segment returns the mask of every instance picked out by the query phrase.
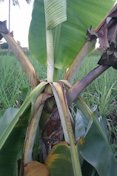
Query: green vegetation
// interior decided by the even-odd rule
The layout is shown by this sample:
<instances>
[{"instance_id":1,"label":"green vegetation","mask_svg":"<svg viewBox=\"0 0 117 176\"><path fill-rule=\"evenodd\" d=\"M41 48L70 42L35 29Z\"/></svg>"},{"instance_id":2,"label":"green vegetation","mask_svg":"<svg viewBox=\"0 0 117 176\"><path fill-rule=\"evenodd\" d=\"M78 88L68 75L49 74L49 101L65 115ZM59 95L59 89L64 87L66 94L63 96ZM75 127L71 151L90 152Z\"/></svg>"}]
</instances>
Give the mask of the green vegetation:
<instances>
[{"instance_id":1,"label":"green vegetation","mask_svg":"<svg viewBox=\"0 0 117 176\"><path fill-rule=\"evenodd\" d=\"M4 111L6 109L10 107L20 107L20 106L24 100L24 99L29 92L30 90L30 86L26 76L21 67L19 63L16 59L14 55L10 54L7 54L3 53L5 54L0 54L0 113L1 115ZM38 64L36 63L38 62L33 59L31 59L32 62L37 70L37 73L40 69L41 70L41 74L40 75L42 80L44 78L46 74L46 70L44 66L39 65L39 68L37 68Z\"/></svg>"},{"instance_id":2,"label":"green vegetation","mask_svg":"<svg viewBox=\"0 0 117 176\"><path fill-rule=\"evenodd\" d=\"M92 110L96 112L100 117L108 119L107 120L107 124L109 132L109 140L114 151L116 158L117 156L117 120L116 122L117 114L117 87L116 70L115 70L112 68L111 68L105 72L99 77L90 84L81 94L84 99ZM87 74L90 70L96 66L100 56L94 53L93 53L86 58L82 64L80 69L74 81L74 82L78 79L80 80L83 76Z\"/></svg>"},{"instance_id":3,"label":"green vegetation","mask_svg":"<svg viewBox=\"0 0 117 176\"><path fill-rule=\"evenodd\" d=\"M1 112L9 107L19 107L24 99L23 94L25 88L27 93L27 87L28 89L29 85L26 78L25 74L23 73L19 64L16 59L13 55L9 55L5 54L7 55L0 55L0 112Z\"/></svg>"},{"instance_id":4,"label":"green vegetation","mask_svg":"<svg viewBox=\"0 0 117 176\"><path fill-rule=\"evenodd\" d=\"M0 55L0 85L0 111L8 108L9 107L15 107L21 105L21 103L26 95L26 94L30 89L30 87L26 77L19 63L16 59L15 56L7 54L8 55ZM102 75L98 78L90 85L87 88L82 94L87 103L93 108L97 107L99 111L100 115L104 116L105 117L112 113L116 111L116 107L117 95L116 93L117 89L116 70L115 70L111 68L108 70ZM87 74L90 70L96 66L99 59L99 56L94 54L89 56L84 61L79 71L75 77L74 82L78 79L80 80L83 76ZM45 66L39 65L38 67L37 62L37 61L33 59L31 59L31 60L37 71L38 72L40 71L41 75L40 76L41 79L45 78L46 73L46 69Z\"/></svg>"},{"instance_id":5,"label":"green vegetation","mask_svg":"<svg viewBox=\"0 0 117 176\"><path fill-rule=\"evenodd\" d=\"M117 83L116 74L116 70L115 70L111 68L105 72L98 78L89 85L84 92L82 92L84 98L90 107L95 108L97 107L100 114L101 115L105 117L107 116L112 112L116 111L117 96L116 91L117 93ZM79 72L78 73L75 79L75 80L77 79L81 80L80 79L96 66L100 56L99 55L95 55L95 53L93 54L88 56L84 61Z\"/></svg>"},{"instance_id":6,"label":"green vegetation","mask_svg":"<svg viewBox=\"0 0 117 176\"><path fill-rule=\"evenodd\" d=\"M116 70L115 70L111 68L108 70L90 84L85 91L81 93L81 95L87 103L94 111L98 112L99 115L108 119L108 125L110 132L110 141L116 153L117 143L117 130L116 132L117 126L116 120L117 108L117 93L116 95L117 89ZM19 63L16 59L15 56L7 54L3 54L5 55L0 55L0 87L0 114L2 115L5 110L10 107L20 107L26 96L29 92L30 90L30 86L26 76L22 70L22 69ZM95 54L92 54L87 57L82 64L82 65L79 71L75 77L74 82L78 79L80 80L83 76L87 74L90 70L96 66L99 59L99 55ZM37 61L30 57L33 64L37 70L38 73L40 70L41 76L40 74L41 79L45 78L46 73L46 69L45 66L39 65L38 67Z\"/></svg>"},{"instance_id":7,"label":"green vegetation","mask_svg":"<svg viewBox=\"0 0 117 176\"><path fill-rule=\"evenodd\" d=\"M52 176L92 176L116 176L117 172L116 147L116 129L111 115L117 109L109 105L116 102L116 87L115 72L109 67L117 68L117 54L116 50L117 46L116 37L117 35L116 18L111 18L113 11L117 10L117 6L113 7L114 2L109 0L104 1L100 0L86 1L78 0L35 0L33 7L32 18L29 31L29 47L31 55L38 61L35 61L24 53L21 48L7 30L5 22L0 22L0 35L5 38L25 73L23 76L20 66L16 67L16 73L12 71L16 64L13 62L12 67L9 63L8 69L11 74L9 79L5 77L8 81L7 87L4 84L5 102L8 108L10 104L7 99L11 99L13 108L11 107L7 109L0 119L0 175L23 176L35 175ZM97 38L99 39L101 50L101 59L98 58L93 52ZM111 70L95 81L101 74L110 69ZM2 111L6 106L1 103ZM100 65L97 66L96 62L99 59ZM40 66L38 63L45 64L45 67ZM10 77L14 84L10 85ZM112 9L108 16L104 16ZM81 66L81 62L85 59L84 63ZM88 55L92 50L92 55ZM108 17L112 19L109 22ZM17 91L13 94L13 90Z\"/></svg>"}]
</instances>

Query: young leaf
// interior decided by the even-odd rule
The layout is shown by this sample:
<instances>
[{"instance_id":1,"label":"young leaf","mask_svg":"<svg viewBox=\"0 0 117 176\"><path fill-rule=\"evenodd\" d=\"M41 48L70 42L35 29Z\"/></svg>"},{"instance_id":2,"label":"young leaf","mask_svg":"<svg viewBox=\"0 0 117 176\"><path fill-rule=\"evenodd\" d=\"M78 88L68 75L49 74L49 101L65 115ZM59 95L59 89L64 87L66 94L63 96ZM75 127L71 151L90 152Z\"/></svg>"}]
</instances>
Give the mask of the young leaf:
<instances>
[{"instance_id":1,"label":"young leaf","mask_svg":"<svg viewBox=\"0 0 117 176\"><path fill-rule=\"evenodd\" d=\"M66 0L45 0L44 3L45 10L45 14L47 29L50 29L48 30L52 29L63 22L67 20L66 9Z\"/></svg>"}]
</instances>

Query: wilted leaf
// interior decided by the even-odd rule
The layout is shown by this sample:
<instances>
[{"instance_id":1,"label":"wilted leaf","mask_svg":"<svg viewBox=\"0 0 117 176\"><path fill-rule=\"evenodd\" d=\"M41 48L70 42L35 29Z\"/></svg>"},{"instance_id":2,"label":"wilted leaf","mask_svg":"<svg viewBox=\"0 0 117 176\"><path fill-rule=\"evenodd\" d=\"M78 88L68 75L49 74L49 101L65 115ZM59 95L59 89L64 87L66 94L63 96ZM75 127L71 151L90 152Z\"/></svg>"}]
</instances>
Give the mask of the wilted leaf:
<instances>
[{"instance_id":1,"label":"wilted leaf","mask_svg":"<svg viewBox=\"0 0 117 176\"><path fill-rule=\"evenodd\" d=\"M108 48L111 44L116 42L117 28L116 30L117 22L117 5L115 5L111 11L100 25L96 31L97 34L99 39L101 49L105 49L104 50Z\"/></svg>"},{"instance_id":2,"label":"wilted leaf","mask_svg":"<svg viewBox=\"0 0 117 176\"><path fill-rule=\"evenodd\" d=\"M6 25L6 21L0 21L0 34L2 33L6 34L9 33L9 32Z\"/></svg>"},{"instance_id":3,"label":"wilted leaf","mask_svg":"<svg viewBox=\"0 0 117 176\"><path fill-rule=\"evenodd\" d=\"M9 32L6 26L6 21L2 21L4 22L0 21L0 41L3 37L1 33L6 33L7 34Z\"/></svg>"},{"instance_id":4,"label":"wilted leaf","mask_svg":"<svg viewBox=\"0 0 117 176\"><path fill-rule=\"evenodd\" d=\"M54 145L60 142L61 140L62 142L63 136L63 132L60 119L59 114L57 109L55 109L48 119L46 123L45 124L42 134L42 138L44 143L46 147L46 152L48 153Z\"/></svg>"},{"instance_id":5,"label":"wilted leaf","mask_svg":"<svg viewBox=\"0 0 117 176\"><path fill-rule=\"evenodd\" d=\"M106 49L106 52L105 50L101 57L99 61L98 60L98 64L102 65L111 66L116 69L117 69L117 50L116 52L117 48L116 50L117 43L115 47L114 48L114 49L110 47Z\"/></svg>"},{"instance_id":6,"label":"wilted leaf","mask_svg":"<svg viewBox=\"0 0 117 176\"><path fill-rule=\"evenodd\" d=\"M99 39L100 47L103 51L104 52L101 57L98 63L98 64L103 65L111 66L116 69L117 69L117 5L115 5L111 11L102 23L98 28L96 31L97 35L97 36Z\"/></svg>"}]
</instances>

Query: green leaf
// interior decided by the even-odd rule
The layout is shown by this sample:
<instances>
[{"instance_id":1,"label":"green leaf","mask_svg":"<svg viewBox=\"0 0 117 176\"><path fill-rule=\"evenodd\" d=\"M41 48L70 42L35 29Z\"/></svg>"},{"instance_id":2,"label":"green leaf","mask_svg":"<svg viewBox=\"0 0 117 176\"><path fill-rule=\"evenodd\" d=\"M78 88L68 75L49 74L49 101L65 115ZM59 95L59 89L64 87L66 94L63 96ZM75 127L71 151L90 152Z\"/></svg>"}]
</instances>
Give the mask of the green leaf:
<instances>
[{"instance_id":1,"label":"green leaf","mask_svg":"<svg viewBox=\"0 0 117 176\"><path fill-rule=\"evenodd\" d=\"M8 108L0 119L0 150L2 146L6 140L6 139L8 135L7 136L8 129L12 121L16 115L18 111L18 109L14 108L9 108L9 110Z\"/></svg>"},{"instance_id":2,"label":"green leaf","mask_svg":"<svg viewBox=\"0 0 117 176\"><path fill-rule=\"evenodd\" d=\"M35 0L34 3L32 15L32 18L29 31L29 46L30 50L33 55L39 62L40 63L46 64L46 60L47 56L46 51L46 28L45 23L44 6L44 1L42 0Z\"/></svg>"},{"instance_id":3,"label":"green leaf","mask_svg":"<svg viewBox=\"0 0 117 176\"><path fill-rule=\"evenodd\" d=\"M92 25L93 28L97 28L95 27L101 22L102 18L104 18L108 11L111 9L114 2L109 0L101 1L103 0L83 0L67 0L67 21L59 25L52 30L54 37L54 49L55 67L61 69L69 67L72 62L83 46L86 40L86 32L88 28ZM45 19L44 4L43 0L35 0L34 5L30 27L29 34L29 47L31 52L34 56L41 63L45 63L46 65L46 44Z\"/></svg>"},{"instance_id":4,"label":"green leaf","mask_svg":"<svg viewBox=\"0 0 117 176\"><path fill-rule=\"evenodd\" d=\"M41 82L37 87L36 86L29 95L30 96L27 96L25 100L21 106L18 112L12 115L14 116L9 119L11 119L4 128L1 129L0 140L0 149L1 149L5 142L15 126L22 115L29 106L34 100L43 90L44 89L46 84L48 83L45 82ZM2 120L0 125L2 126L4 124L3 120ZM5 116L6 118L8 117L6 116Z\"/></svg>"},{"instance_id":5,"label":"green leaf","mask_svg":"<svg viewBox=\"0 0 117 176\"><path fill-rule=\"evenodd\" d=\"M112 8L112 6L113 2L109 0L104 1L104 2L100 0L92 0L94 1L88 0L83 1L81 0L68 0L67 3L67 22L64 23L59 26L58 25L56 29L54 29L55 53L55 58L56 62L55 63L55 67L60 68L67 68L73 61L76 56L79 52L83 46L86 40L86 32L88 28L92 25L93 28L97 28L96 27L101 21L104 17L108 11L108 10ZM103 10L102 8L103 6Z\"/></svg>"},{"instance_id":6,"label":"green leaf","mask_svg":"<svg viewBox=\"0 0 117 176\"><path fill-rule=\"evenodd\" d=\"M2 134L5 133L5 131L11 122L18 111L18 108L9 108L9 110L8 108L0 119L0 136L4 135Z\"/></svg>"},{"instance_id":7,"label":"green leaf","mask_svg":"<svg viewBox=\"0 0 117 176\"><path fill-rule=\"evenodd\" d=\"M83 115L80 110L77 109L77 111L75 117L75 121L74 119L75 123L74 121L75 127L75 136L76 140L79 139L79 138L84 136L86 132L87 120Z\"/></svg>"},{"instance_id":8,"label":"green leaf","mask_svg":"<svg viewBox=\"0 0 117 176\"><path fill-rule=\"evenodd\" d=\"M115 158L110 145L108 141L107 135L105 130L102 126L102 121L99 121L95 114L94 114L83 100L81 97L79 98L78 99L78 108L79 106L84 116L89 122L85 136L78 141L79 145L79 150L82 157L96 169L99 175L100 176L105 176L103 175L110 176L116 176L117 170L117 162Z\"/></svg>"},{"instance_id":9,"label":"green leaf","mask_svg":"<svg viewBox=\"0 0 117 176\"><path fill-rule=\"evenodd\" d=\"M51 176L73 176L74 174L73 175L73 170L71 160L70 152L69 147L65 142L62 142L60 143L53 147L53 148L47 158L46 163L47 166L49 170Z\"/></svg>"},{"instance_id":10,"label":"green leaf","mask_svg":"<svg viewBox=\"0 0 117 176\"><path fill-rule=\"evenodd\" d=\"M22 158L23 146L25 135L25 133L27 125L30 115L30 109L27 109L23 114L20 119L16 126L13 130L3 147L0 151L0 175L3 176L17 176L18 170L18 160ZM12 109L12 113L16 111Z\"/></svg>"},{"instance_id":11,"label":"green leaf","mask_svg":"<svg viewBox=\"0 0 117 176\"><path fill-rule=\"evenodd\" d=\"M44 3L45 10L45 14L47 29L51 29L55 27L59 24L60 24L65 21L66 21L67 18L66 13L66 0L45 0Z\"/></svg>"},{"instance_id":12,"label":"green leaf","mask_svg":"<svg viewBox=\"0 0 117 176\"><path fill-rule=\"evenodd\" d=\"M100 176L105 176L103 175L110 176L116 176L117 172L117 163L116 159L115 159L111 148L109 144L103 137L101 133L101 132L97 126L95 122L94 121L86 136L84 139L84 143L81 145L79 145L80 155L81 153L82 157L96 169L99 175ZM99 126L99 123L98 124ZM101 126L100 127L101 129Z\"/></svg>"}]
</instances>

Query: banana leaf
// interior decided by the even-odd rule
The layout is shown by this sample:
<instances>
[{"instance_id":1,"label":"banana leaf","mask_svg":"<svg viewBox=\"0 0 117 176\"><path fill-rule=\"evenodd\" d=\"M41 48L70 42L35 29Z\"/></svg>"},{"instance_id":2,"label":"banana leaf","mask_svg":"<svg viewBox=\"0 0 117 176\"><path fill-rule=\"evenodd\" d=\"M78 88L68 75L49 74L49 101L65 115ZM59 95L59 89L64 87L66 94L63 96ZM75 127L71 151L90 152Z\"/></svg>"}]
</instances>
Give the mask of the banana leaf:
<instances>
[{"instance_id":1,"label":"banana leaf","mask_svg":"<svg viewBox=\"0 0 117 176\"><path fill-rule=\"evenodd\" d=\"M79 146L80 153L82 157L96 169L99 175L100 176L105 176L103 175L110 176L116 176L117 172L117 160L115 158L111 148L109 142L106 141L103 136L101 130L101 126L98 121L94 121L91 126L83 141L84 142L80 145ZM97 125L98 122L98 127ZM100 130L99 128L100 127Z\"/></svg>"},{"instance_id":2,"label":"banana leaf","mask_svg":"<svg viewBox=\"0 0 117 176\"><path fill-rule=\"evenodd\" d=\"M3 147L0 151L0 175L7 176L17 176L18 174L18 166L20 162L19 162L22 157L23 151L23 144L24 142L26 129L30 115L30 108L28 108L23 114L13 130L9 137L5 143ZM16 113L16 109L15 109L11 111L10 109L9 113L9 117L13 117L14 113ZM8 113L8 110L7 111Z\"/></svg>"},{"instance_id":3,"label":"banana leaf","mask_svg":"<svg viewBox=\"0 0 117 176\"><path fill-rule=\"evenodd\" d=\"M72 164L71 160L71 156L69 147L66 142L62 142L60 143L53 147L53 148L47 158L45 163L47 166L49 170L51 176L61 176L59 175L66 176L70 176L74 175L73 172Z\"/></svg>"},{"instance_id":4,"label":"banana leaf","mask_svg":"<svg viewBox=\"0 0 117 176\"><path fill-rule=\"evenodd\" d=\"M78 110L77 117L79 112L79 119L80 123L78 125L76 122L77 127L75 127L75 129L80 130L81 127L80 124L85 124L83 125L82 125L86 130L85 134L83 129L83 132L80 137L77 131L76 134L76 139L78 135L78 148L83 159L88 162L91 166L93 166L99 175L100 176L105 176L103 175L110 176L116 176L117 170L117 161L112 150L110 143L109 143L107 134L106 127L104 127L103 122L105 125L105 123L104 119L102 119L98 118L96 113L92 112L85 102L84 103L83 99L79 98L78 105L82 112L82 113L79 111ZM86 128L86 123L83 122L88 121L88 124Z\"/></svg>"},{"instance_id":5,"label":"banana leaf","mask_svg":"<svg viewBox=\"0 0 117 176\"><path fill-rule=\"evenodd\" d=\"M1 145L0 150L4 142L5 138L7 138L8 128L10 125L11 122L12 124L12 120L13 120L15 116L18 111L18 108L9 108L9 110L8 108L0 119L0 135L1 133L0 138L0 147Z\"/></svg>"},{"instance_id":6,"label":"banana leaf","mask_svg":"<svg viewBox=\"0 0 117 176\"><path fill-rule=\"evenodd\" d=\"M38 95L42 92L44 88L47 83L45 82L43 82L41 83L31 91L29 95L28 95L23 103L20 108L18 112L16 113L11 114L9 120L8 117L7 112L4 118L4 116L2 117L0 123L1 129L0 133L1 131L0 142L0 149L1 149L7 139L15 126L19 120L22 115L32 102L33 104ZM8 122L6 123L4 123L4 120Z\"/></svg>"},{"instance_id":7,"label":"banana leaf","mask_svg":"<svg viewBox=\"0 0 117 176\"><path fill-rule=\"evenodd\" d=\"M67 21L61 23L55 27L53 26L52 32L53 32L54 47L55 67L61 69L63 69L69 67L72 62L83 46L86 40L86 33L87 29L91 26L94 28L98 27L97 26L105 16L110 9L111 9L114 2L109 0L101 1L103 0L83 0L85 1L79 0L67 0L67 7L65 2L62 6L66 6L67 12ZM35 0L34 2L34 6L32 14L32 18L29 31L29 46L30 50L33 55L39 62L40 63L46 64L47 59L46 46L46 29L45 18L44 1L42 0ZM54 16L54 12L53 15L50 16Z\"/></svg>"},{"instance_id":8,"label":"banana leaf","mask_svg":"<svg viewBox=\"0 0 117 176\"><path fill-rule=\"evenodd\" d=\"M43 90L45 86L48 83L42 82L34 89L31 92L27 97L22 105L18 111L15 109L11 109L7 110L7 111L0 120L0 125L1 129L0 130L1 134L0 139L0 175L8 176L6 175L16 176L18 171L18 160L22 158L22 152L24 140L25 138L26 128L28 124L28 121L30 117L31 108L30 106L31 102L33 103L37 97Z\"/></svg>"}]
</instances>

